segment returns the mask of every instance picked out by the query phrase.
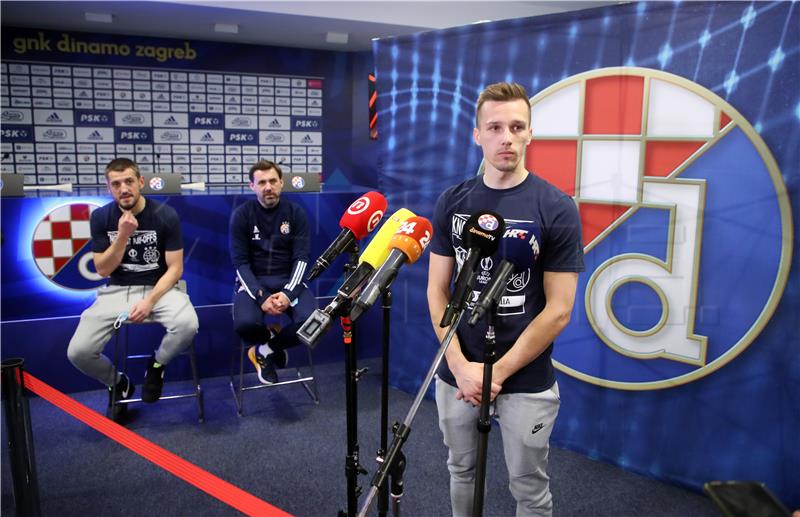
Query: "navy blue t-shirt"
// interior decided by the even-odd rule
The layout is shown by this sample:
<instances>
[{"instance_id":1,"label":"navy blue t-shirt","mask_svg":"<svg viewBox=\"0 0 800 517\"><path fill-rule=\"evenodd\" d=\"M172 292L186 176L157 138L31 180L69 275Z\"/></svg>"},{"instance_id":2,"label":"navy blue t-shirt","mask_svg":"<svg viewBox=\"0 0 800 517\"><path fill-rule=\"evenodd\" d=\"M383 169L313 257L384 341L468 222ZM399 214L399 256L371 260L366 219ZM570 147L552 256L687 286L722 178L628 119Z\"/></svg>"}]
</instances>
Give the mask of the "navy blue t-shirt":
<instances>
[{"instance_id":1,"label":"navy blue t-shirt","mask_svg":"<svg viewBox=\"0 0 800 517\"><path fill-rule=\"evenodd\" d=\"M183 246L180 221L174 209L168 205L146 198L145 207L141 212L135 215L139 227L129 238L121 263L110 275L109 285L154 285L167 270L165 252L181 250ZM123 213L115 201L93 211L91 217L92 252L103 253L118 236L118 222Z\"/></svg>"},{"instance_id":2,"label":"navy blue t-shirt","mask_svg":"<svg viewBox=\"0 0 800 517\"><path fill-rule=\"evenodd\" d=\"M508 351L528 325L545 306L543 283L543 272L579 272L584 270L581 226L576 206L572 199L554 186L530 173L523 182L512 188L500 190L487 187L481 176L470 179L445 191L438 199L434 213L434 236L431 243L431 251L439 255L454 257L460 270L467 252L460 238L465 221L474 213L488 209L499 213L505 220L507 237L513 230L532 232L531 245L535 261L532 267L523 272L515 272L509 280L506 291L498 308L495 325L498 360ZM468 326L467 321L475 299L490 280L502 259L496 255L481 261L467 312L462 319L457 332L463 353L469 361L482 362L487 324L485 317L473 327ZM551 359L552 342L539 357L507 379L503 385L503 393L545 391L556 381ZM444 360L437 374L444 380L455 387L455 380Z\"/></svg>"}]
</instances>

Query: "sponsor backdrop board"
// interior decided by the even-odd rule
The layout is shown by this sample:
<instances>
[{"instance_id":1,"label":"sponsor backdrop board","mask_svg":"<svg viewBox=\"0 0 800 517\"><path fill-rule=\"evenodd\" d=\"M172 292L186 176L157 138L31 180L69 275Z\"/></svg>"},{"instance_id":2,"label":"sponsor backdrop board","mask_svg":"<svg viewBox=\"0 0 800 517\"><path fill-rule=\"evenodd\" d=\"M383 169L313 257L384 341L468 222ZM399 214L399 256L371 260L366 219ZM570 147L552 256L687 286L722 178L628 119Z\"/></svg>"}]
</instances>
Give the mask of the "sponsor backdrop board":
<instances>
[{"instance_id":1,"label":"sponsor backdrop board","mask_svg":"<svg viewBox=\"0 0 800 517\"><path fill-rule=\"evenodd\" d=\"M439 192L479 171L482 155L472 141L475 100L485 84L506 80L521 82L531 95L533 139L526 158L526 166L575 198L583 223L587 271L581 275L571 324L553 347L562 403L553 436L554 442L648 475L695 487L714 479L752 479L763 481L792 508L800 507L800 449L796 437L800 422L800 342L796 333L800 301L796 236L800 174L800 4L793 2L700 2L658 3L643 2L571 13L490 23L375 42L377 84L378 96L378 131L383 148L381 184L392 201L412 199L409 208L429 217ZM406 346L392 348L392 380L406 390L416 390L437 349L431 328L394 325L391 339ZM428 321L424 289L396 289L394 304L408 309L411 320ZM426 284L425 255L422 265L404 269L399 276L415 286Z\"/></svg>"},{"instance_id":2,"label":"sponsor backdrop board","mask_svg":"<svg viewBox=\"0 0 800 517\"><path fill-rule=\"evenodd\" d=\"M87 185L103 183L104 165L114 157L127 156L137 160L143 172L180 174L183 182L238 183L246 180L249 165L261 158L279 162L288 173L323 173L327 164L323 144L324 119L349 115L350 100L340 98L351 90L336 88L336 95L328 97L326 83L341 78L341 71L335 70L331 52L276 49L271 60L260 59L267 47L81 33L4 28L0 86L2 171L25 174L26 185L50 185L60 183ZM347 120L334 120L332 127L347 125ZM331 100L339 107L327 109Z\"/></svg>"}]
</instances>

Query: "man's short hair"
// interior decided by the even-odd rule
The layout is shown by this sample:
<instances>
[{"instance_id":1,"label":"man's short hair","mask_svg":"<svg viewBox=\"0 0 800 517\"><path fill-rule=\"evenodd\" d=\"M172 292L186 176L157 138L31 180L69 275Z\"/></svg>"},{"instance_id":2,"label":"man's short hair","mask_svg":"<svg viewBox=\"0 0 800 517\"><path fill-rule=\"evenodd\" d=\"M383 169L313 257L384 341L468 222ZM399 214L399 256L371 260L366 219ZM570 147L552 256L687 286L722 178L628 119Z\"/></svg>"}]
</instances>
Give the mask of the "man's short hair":
<instances>
[{"instance_id":1,"label":"man's short hair","mask_svg":"<svg viewBox=\"0 0 800 517\"><path fill-rule=\"evenodd\" d=\"M522 85L515 83L499 82L487 86L481 93L478 98L476 110L475 123L477 128L479 124L478 117L481 108L486 101L495 101L504 102L516 100L523 100L528 104L530 101L526 90ZM530 124L530 111L528 123Z\"/></svg>"},{"instance_id":2,"label":"man's short hair","mask_svg":"<svg viewBox=\"0 0 800 517\"><path fill-rule=\"evenodd\" d=\"M273 169L277 172L279 179L282 179L282 171L279 165L271 161L262 159L258 161L250 168L249 173L249 178L250 182L253 182L254 176L255 171L262 170L267 171L265 170Z\"/></svg>"},{"instance_id":3,"label":"man's short hair","mask_svg":"<svg viewBox=\"0 0 800 517\"><path fill-rule=\"evenodd\" d=\"M132 160L127 158L117 158L108 163L105 169L106 178L108 178L109 172L122 172L129 168L133 170L137 179L141 177L138 165Z\"/></svg>"}]
</instances>

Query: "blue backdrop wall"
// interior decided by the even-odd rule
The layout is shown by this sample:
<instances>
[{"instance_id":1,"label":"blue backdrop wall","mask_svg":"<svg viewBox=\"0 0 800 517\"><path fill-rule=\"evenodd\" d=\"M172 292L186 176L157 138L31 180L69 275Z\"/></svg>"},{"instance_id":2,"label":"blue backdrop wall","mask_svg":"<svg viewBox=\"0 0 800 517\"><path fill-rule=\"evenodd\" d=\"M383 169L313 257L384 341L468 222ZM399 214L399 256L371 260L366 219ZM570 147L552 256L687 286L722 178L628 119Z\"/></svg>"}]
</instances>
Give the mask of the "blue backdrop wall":
<instances>
[{"instance_id":1,"label":"blue backdrop wall","mask_svg":"<svg viewBox=\"0 0 800 517\"><path fill-rule=\"evenodd\" d=\"M471 139L475 101L484 85L503 80L523 83L532 97L534 138L526 162L529 168L575 196L583 220L587 270L582 276L571 325L557 342L554 351L563 401L553 442L645 474L694 487L712 479L756 479L764 482L790 506L800 507L799 450L796 431L800 425L800 344L796 333L800 304L796 237L800 167L800 9L796 3L635 3L566 14L490 23L378 41L374 44L381 146L380 187L391 200L430 218L435 200L445 188L478 173L481 155ZM417 390L438 346L429 326L403 324L429 321L425 295L427 258L403 270L395 286L395 323L392 328L392 381L405 390ZM602 141L619 145L610 150Z\"/></svg>"}]
</instances>

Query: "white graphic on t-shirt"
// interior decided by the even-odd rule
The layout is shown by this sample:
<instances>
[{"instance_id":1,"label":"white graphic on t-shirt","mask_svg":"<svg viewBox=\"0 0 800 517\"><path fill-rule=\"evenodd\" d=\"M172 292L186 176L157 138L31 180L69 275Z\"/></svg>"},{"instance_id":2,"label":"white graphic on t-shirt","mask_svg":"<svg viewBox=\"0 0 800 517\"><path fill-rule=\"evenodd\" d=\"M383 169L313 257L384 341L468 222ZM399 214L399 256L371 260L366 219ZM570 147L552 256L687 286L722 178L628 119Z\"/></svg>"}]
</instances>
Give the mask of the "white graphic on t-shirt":
<instances>
[{"instance_id":1,"label":"white graphic on t-shirt","mask_svg":"<svg viewBox=\"0 0 800 517\"><path fill-rule=\"evenodd\" d=\"M260 233L258 228L255 224L253 227L253 235L251 239L252 240L261 240Z\"/></svg>"},{"instance_id":2,"label":"white graphic on t-shirt","mask_svg":"<svg viewBox=\"0 0 800 517\"><path fill-rule=\"evenodd\" d=\"M157 263L160 256L160 254L157 248L153 246L149 246L145 248L143 256L144 261L148 263Z\"/></svg>"},{"instance_id":3,"label":"white graphic on t-shirt","mask_svg":"<svg viewBox=\"0 0 800 517\"><path fill-rule=\"evenodd\" d=\"M156 230L136 230L128 239L126 254L120 266L124 271L133 272L142 272L158 269L160 254L157 247L158 237ZM118 231L108 231L107 234L110 242L113 243L118 237ZM145 264L138 263L140 258L146 262Z\"/></svg>"}]
</instances>

